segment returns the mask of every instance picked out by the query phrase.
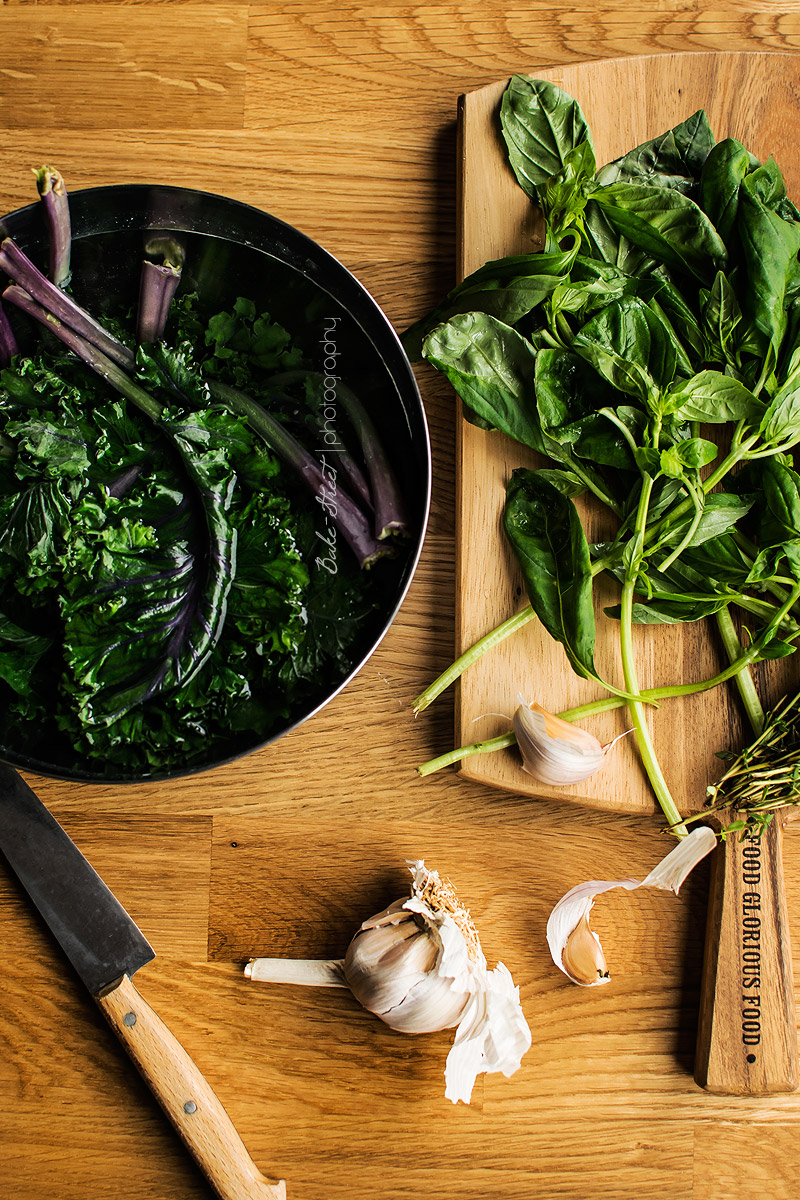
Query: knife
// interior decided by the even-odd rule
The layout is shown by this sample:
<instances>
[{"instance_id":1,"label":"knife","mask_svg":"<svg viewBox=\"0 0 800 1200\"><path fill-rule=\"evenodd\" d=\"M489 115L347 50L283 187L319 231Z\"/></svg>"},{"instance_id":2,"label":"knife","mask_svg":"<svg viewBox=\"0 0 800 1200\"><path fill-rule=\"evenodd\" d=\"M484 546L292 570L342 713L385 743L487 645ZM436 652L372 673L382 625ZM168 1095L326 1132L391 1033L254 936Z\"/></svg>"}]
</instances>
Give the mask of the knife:
<instances>
[{"instance_id":1,"label":"knife","mask_svg":"<svg viewBox=\"0 0 800 1200\"><path fill-rule=\"evenodd\" d=\"M156 956L153 948L63 829L13 767L0 763L0 850L177 1131L221 1200L286 1200L285 1181L270 1182L259 1173L222 1104L184 1048L137 991L130 977Z\"/></svg>"}]
</instances>

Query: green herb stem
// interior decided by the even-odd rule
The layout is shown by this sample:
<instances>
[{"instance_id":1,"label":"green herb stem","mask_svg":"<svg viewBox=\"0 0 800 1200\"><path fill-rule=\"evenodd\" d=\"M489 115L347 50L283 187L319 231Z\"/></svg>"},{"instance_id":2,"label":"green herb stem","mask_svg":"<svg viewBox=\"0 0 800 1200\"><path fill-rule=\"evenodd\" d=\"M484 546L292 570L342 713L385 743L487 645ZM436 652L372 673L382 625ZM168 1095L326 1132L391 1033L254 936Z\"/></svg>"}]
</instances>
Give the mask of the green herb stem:
<instances>
[{"instance_id":1,"label":"green herb stem","mask_svg":"<svg viewBox=\"0 0 800 1200\"><path fill-rule=\"evenodd\" d=\"M414 701L412 707L415 716L423 711L445 690L450 686L472 665L488 651L535 618L535 613L529 604L478 640L461 655L426 689Z\"/></svg>"},{"instance_id":2,"label":"green herb stem","mask_svg":"<svg viewBox=\"0 0 800 1200\"><path fill-rule=\"evenodd\" d=\"M464 652L413 701L412 708L415 716L425 710L440 694L457 681L460 676L486 653L530 622L535 616L532 606L528 604L517 613L504 621L474 643ZM591 570L594 577L610 566L609 560L602 557L592 561ZM620 702L615 702L610 707L617 707Z\"/></svg>"},{"instance_id":3,"label":"green herb stem","mask_svg":"<svg viewBox=\"0 0 800 1200\"><path fill-rule=\"evenodd\" d=\"M571 472L579 478L586 488L611 510L617 518L621 518L622 510L618 502L593 479L591 473L583 471L577 459L574 455L569 465Z\"/></svg>"},{"instance_id":4,"label":"green herb stem","mask_svg":"<svg viewBox=\"0 0 800 1200\"><path fill-rule=\"evenodd\" d=\"M759 735L763 728L765 715L748 666L735 675L737 687L754 734ZM728 607L716 613L716 619L725 650L730 662L738 661L742 654L742 647Z\"/></svg>"},{"instance_id":5,"label":"green herb stem","mask_svg":"<svg viewBox=\"0 0 800 1200\"><path fill-rule=\"evenodd\" d=\"M417 773L424 777L470 756L497 751L515 745L517 740L513 729L508 732L489 739L454 749L417 767Z\"/></svg>"},{"instance_id":6,"label":"green herb stem","mask_svg":"<svg viewBox=\"0 0 800 1200\"><path fill-rule=\"evenodd\" d=\"M624 682L628 692L641 698L627 702L642 761L658 801L674 833L679 837L686 836L687 832L659 764L642 704L632 638L634 596L642 554L647 516L654 479L646 474L643 479L632 539L634 550L627 565L621 596L620 629L620 645Z\"/></svg>"},{"instance_id":7,"label":"green herb stem","mask_svg":"<svg viewBox=\"0 0 800 1200\"><path fill-rule=\"evenodd\" d=\"M670 553L664 561L659 564L659 570L664 572L674 563L683 551L690 543L696 531L702 517L704 509L702 494L698 496L697 490L687 478L685 482L695 509L694 515L684 536L678 544Z\"/></svg>"},{"instance_id":8,"label":"green herb stem","mask_svg":"<svg viewBox=\"0 0 800 1200\"><path fill-rule=\"evenodd\" d=\"M768 601L740 593L736 593L731 599L739 607L766 621L770 621L776 612L776 606ZM795 637L800 630L800 626L788 613L783 619L781 624L788 636ZM784 589L775 589L776 598L783 604L788 594Z\"/></svg>"},{"instance_id":9,"label":"green herb stem","mask_svg":"<svg viewBox=\"0 0 800 1200\"><path fill-rule=\"evenodd\" d=\"M738 463L750 457L750 451L759 438L756 434L744 442L735 442L727 456L719 466L701 482L703 491L707 496ZM650 546L653 542L662 540L664 533L669 526L696 508L696 500L691 497L682 501L670 510L645 532L644 539L645 546Z\"/></svg>"},{"instance_id":10,"label":"green herb stem","mask_svg":"<svg viewBox=\"0 0 800 1200\"><path fill-rule=\"evenodd\" d=\"M732 679L745 671L758 655L758 649L752 646L726 668L714 676L694 683L666 685L656 688L642 690L641 698L652 705L662 700L683 697L708 691ZM423 764L417 768L418 773L424 776L478 753L488 753L515 745L517 740L512 730L496 737L456 748ZM565 710L557 714L563 721L574 722L623 707L627 701L615 696L609 696Z\"/></svg>"}]
</instances>

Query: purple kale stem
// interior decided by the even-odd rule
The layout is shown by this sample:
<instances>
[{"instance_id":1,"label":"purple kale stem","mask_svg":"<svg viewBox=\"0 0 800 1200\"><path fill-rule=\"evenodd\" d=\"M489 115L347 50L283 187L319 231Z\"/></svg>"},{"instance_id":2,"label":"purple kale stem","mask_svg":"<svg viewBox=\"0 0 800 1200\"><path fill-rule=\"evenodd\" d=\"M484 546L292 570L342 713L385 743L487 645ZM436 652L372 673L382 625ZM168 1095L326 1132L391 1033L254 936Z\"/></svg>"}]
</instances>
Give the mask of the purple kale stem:
<instances>
[{"instance_id":1,"label":"purple kale stem","mask_svg":"<svg viewBox=\"0 0 800 1200\"><path fill-rule=\"evenodd\" d=\"M355 393L340 381L337 387L337 396L358 433L371 486L375 519L375 528L378 539L382 540L394 534L405 534L409 532L410 524L398 482L373 423L363 404Z\"/></svg>"},{"instance_id":2,"label":"purple kale stem","mask_svg":"<svg viewBox=\"0 0 800 1200\"><path fill-rule=\"evenodd\" d=\"M238 389L216 381L209 381L210 395L245 417L250 425L285 462L295 470L301 480L330 515L332 521L355 554L361 567L368 567L387 553L387 548L377 541L364 514L348 494L335 486L314 458L262 405Z\"/></svg>"},{"instance_id":3,"label":"purple kale stem","mask_svg":"<svg viewBox=\"0 0 800 1200\"><path fill-rule=\"evenodd\" d=\"M145 259L142 265L137 317L137 340L139 344L149 344L160 341L163 335L172 299L181 278L181 268L165 263L161 264Z\"/></svg>"},{"instance_id":4,"label":"purple kale stem","mask_svg":"<svg viewBox=\"0 0 800 1200\"><path fill-rule=\"evenodd\" d=\"M15 355L19 352L16 340L7 315L0 303L0 366L7 366Z\"/></svg>"},{"instance_id":5,"label":"purple kale stem","mask_svg":"<svg viewBox=\"0 0 800 1200\"><path fill-rule=\"evenodd\" d=\"M331 454L335 454L336 462L349 484L351 492L371 513L373 507L369 486L359 465L341 440L337 431L335 435L335 442L331 444L327 443L326 436L330 431L325 429L323 421L317 417L315 421L312 417L309 427L322 436L322 440L325 444L323 448L330 450ZM280 399L290 399L284 392L271 390L270 395Z\"/></svg>"},{"instance_id":6,"label":"purple kale stem","mask_svg":"<svg viewBox=\"0 0 800 1200\"><path fill-rule=\"evenodd\" d=\"M67 193L63 178L59 171L47 165L34 169L38 191L41 198L49 239L49 273L51 281L59 288L66 287L71 277L70 261L71 249L71 226Z\"/></svg>"},{"instance_id":7,"label":"purple kale stem","mask_svg":"<svg viewBox=\"0 0 800 1200\"><path fill-rule=\"evenodd\" d=\"M19 285L10 285L3 293L4 298L38 321L56 336L86 364L118 391L148 415L153 421L158 422L163 412L163 407L150 394L127 375L118 364L108 357L95 345L91 343L40 304Z\"/></svg>"},{"instance_id":8,"label":"purple kale stem","mask_svg":"<svg viewBox=\"0 0 800 1200\"><path fill-rule=\"evenodd\" d=\"M333 522L353 551L362 567L367 567L387 553L387 548L377 542L363 513L347 494L335 487L312 456L258 403L237 389L215 382L210 387L211 394L244 417L274 450L292 467L321 504L326 503ZM50 313L19 285L8 286L2 296L50 330L85 363L157 423L163 412L162 406L98 348Z\"/></svg>"},{"instance_id":9,"label":"purple kale stem","mask_svg":"<svg viewBox=\"0 0 800 1200\"><path fill-rule=\"evenodd\" d=\"M371 512L373 507L369 486L358 464L345 448L336 452L336 460L356 495Z\"/></svg>"},{"instance_id":10,"label":"purple kale stem","mask_svg":"<svg viewBox=\"0 0 800 1200\"><path fill-rule=\"evenodd\" d=\"M0 268L17 284L48 311L101 351L120 367L132 367L134 362L133 353L60 289L43 275L11 238L6 237L0 244Z\"/></svg>"},{"instance_id":11,"label":"purple kale stem","mask_svg":"<svg viewBox=\"0 0 800 1200\"><path fill-rule=\"evenodd\" d=\"M336 396L350 420L358 436L369 479L376 535L379 540L384 540L394 534L406 534L410 528L410 523L397 479L383 447L373 422L364 405L356 394L339 379L336 388ZM315 372L287 372L274 378L271 382L285 384L301 378L313 378L320 380L324 377Z\"/></svg>"}]
</instances>

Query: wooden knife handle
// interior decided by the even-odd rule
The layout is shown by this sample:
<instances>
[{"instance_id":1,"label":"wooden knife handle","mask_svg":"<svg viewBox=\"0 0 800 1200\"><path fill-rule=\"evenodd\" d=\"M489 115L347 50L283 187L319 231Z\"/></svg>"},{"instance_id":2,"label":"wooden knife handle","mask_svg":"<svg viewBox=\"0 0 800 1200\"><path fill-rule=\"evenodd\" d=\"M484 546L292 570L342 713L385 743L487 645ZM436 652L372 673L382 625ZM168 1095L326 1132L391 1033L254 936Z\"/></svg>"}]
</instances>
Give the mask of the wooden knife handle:
<instances>
[{"instance_id":1,"label":"wooden knife handle","mask_svg":"<svg viewBox=\"0 0 800 1200\"><path fill-rule=\"evenodd\" d=\"M227 1113L205 1078L174 1035L140 995L126 974L114 989L94 999L211 1184L223 1200L286 1200L285 1181L268 1182L257 1169Z\"/></svg>"},{"instance_id":2,"label":"wooden knife handle","mask_svg":"<svg viewBox=\"0 0 800 1200\"><path fill-rule=\"evenodd\" d=\"M798 1051L790 939L783 877L781 816L778 812L760 838L741 839L735 832L715 849L712 860L708 917L702 978L695 1074L696 1083L711 1092L732 1095L765 1095L794 1091L798 1085Z\"/></svg>"}]
</instances>

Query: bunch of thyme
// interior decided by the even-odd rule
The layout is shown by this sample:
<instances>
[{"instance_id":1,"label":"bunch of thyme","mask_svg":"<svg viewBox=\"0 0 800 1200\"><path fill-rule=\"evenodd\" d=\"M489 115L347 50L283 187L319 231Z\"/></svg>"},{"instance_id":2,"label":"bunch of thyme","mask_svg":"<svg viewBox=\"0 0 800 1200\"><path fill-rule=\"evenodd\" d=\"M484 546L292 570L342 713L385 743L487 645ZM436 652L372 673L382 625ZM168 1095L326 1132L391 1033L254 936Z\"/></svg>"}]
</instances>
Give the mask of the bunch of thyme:
<instances>
[{"instance_id":1,"label":"bunch of thyme","mask_svg":"<svg viewBox=\"0 0 800 1200\"><path fill-rule=\"evenodd\" d=\"M703 810L686 822L706 818L711 814L730 813L734 818L723 827L720 837L724 839L736 831L743 837L760 837L780 807L800 804L800 692L781 700L772 711L766 714L761 732L754 741L737 755L729 751L720 753L719 757L730 760L730 765L719 781L708 787L706 804Z\"/></svg>"}]
</instances>

